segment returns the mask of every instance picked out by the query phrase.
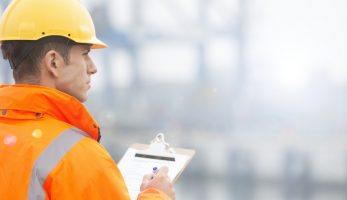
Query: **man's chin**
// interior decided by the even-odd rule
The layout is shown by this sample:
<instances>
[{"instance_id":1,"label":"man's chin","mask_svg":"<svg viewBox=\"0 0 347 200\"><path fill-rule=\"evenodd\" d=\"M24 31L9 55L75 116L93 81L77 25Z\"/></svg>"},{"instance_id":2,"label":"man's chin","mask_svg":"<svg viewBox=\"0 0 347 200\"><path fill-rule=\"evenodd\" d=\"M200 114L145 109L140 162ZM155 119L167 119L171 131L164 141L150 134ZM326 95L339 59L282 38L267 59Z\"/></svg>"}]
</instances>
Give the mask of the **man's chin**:
<instances>
[{"instance_id":1,"label":"man's chin","mask_svg":"<svg viewBox=\"0 0 347 200\"><path fill-rule=\"evenodd\" d=\"M89 97L85 94L86 95L75 96L76 100L77 99L82 103L86 102L88 98Z\"/></svg>"},{"instance_id":2,"label":"man's chin","mask_svg":"<svg viewBox=\"0 0 347 200\"><path fill-rule=\"evenodd\" d=\"M79 99L80 102L82 103L86 102L88 98L87 97Z\"/></svg>"}]
</instances>

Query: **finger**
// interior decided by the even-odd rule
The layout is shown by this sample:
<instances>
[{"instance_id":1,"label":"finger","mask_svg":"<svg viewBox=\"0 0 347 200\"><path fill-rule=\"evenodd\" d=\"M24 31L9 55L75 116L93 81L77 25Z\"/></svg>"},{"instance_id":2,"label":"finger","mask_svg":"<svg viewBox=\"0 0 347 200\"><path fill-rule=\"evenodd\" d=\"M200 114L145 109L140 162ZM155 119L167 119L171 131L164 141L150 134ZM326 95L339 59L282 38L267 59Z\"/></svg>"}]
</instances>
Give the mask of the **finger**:
<instances>
[{"instance_id":1,"label":"finger","mask_svg":"<svg viewBox=\"0 0 347 200\"><path fill-rule=\"evenodd\" d=\"M168 175L169 168L166 166L164 166L159 169L158 174L163 175Z\"/></svg>"}]
</instances>

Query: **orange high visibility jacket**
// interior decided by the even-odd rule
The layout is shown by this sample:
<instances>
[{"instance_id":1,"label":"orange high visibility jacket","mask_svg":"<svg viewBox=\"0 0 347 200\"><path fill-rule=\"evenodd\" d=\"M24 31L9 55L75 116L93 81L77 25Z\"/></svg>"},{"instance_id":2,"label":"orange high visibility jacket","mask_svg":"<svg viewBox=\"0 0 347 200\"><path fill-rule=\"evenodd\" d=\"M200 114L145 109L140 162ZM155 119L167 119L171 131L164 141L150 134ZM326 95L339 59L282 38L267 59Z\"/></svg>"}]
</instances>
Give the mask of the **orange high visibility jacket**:
<instances>
[{"instance_id":1,"label":"orange high visibility jacket","mask_svg":"<svg viewBox=\"0 0 347 200\"><path fill-rule=\"evenodd\" d=\"M67 200L71 199L96 200L102 199L125 200L130 200L127 188L121 174L112 158L98 142L100 138L99 127L83 105L73 97L54 89L39 86L21 85L0 85L0 199L9 200L34 199L32 200L50 199ZM151 200L170 199L165 194L158 190L151 188L144 191L138 196L138 200Z\"/></svg>"}]
</instances>

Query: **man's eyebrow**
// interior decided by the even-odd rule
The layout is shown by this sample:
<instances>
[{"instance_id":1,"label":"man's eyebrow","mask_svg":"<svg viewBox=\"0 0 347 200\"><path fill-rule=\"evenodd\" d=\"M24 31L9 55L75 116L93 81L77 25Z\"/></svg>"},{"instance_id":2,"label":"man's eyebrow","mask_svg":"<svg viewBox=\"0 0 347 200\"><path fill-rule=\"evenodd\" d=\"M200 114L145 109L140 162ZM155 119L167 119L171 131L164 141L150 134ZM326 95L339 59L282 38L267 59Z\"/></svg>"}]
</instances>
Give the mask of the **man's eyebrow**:
<instances>
[{"instance_id":1,"label":"man's eyebrow","mask_svg":"<svg viewBox=\"0 0 347 200\"><path fill-rule=\"evenodd\" d=\"M83 50L87 50L90 51L91 49L91 45L83 45Z\"/></svg>"}]
</instances>

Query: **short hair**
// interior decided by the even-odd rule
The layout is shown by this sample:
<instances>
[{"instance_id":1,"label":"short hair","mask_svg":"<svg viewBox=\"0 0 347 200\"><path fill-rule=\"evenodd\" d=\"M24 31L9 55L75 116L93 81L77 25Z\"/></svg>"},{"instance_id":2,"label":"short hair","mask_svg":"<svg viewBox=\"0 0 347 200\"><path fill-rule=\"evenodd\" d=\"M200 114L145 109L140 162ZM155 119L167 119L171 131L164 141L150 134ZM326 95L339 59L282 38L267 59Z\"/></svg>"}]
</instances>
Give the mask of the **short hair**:
<instances>
[{"instance_id":1,"label":"short hair","mask_svg":"<svg viewBox=\"0 0 347 200\"><path fill-rule=\"evenodd\" d=\"M41 69L39 65L45 54L50 50L54 50L61 54L63 58L65 63L69 63L69 54L71 47L77 43L67 38L59 36L48 36L35 41L27 40L21 40L3 41L1 45L2 54L4 59L8 59L12 69L13 69L13 77L15 82L22 81L29 78L29 80L36 80L33 82L38 82Z\"/></svg>"}]
</instances>

